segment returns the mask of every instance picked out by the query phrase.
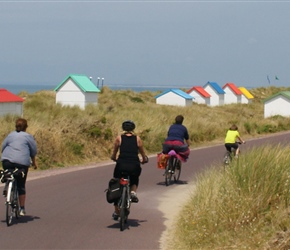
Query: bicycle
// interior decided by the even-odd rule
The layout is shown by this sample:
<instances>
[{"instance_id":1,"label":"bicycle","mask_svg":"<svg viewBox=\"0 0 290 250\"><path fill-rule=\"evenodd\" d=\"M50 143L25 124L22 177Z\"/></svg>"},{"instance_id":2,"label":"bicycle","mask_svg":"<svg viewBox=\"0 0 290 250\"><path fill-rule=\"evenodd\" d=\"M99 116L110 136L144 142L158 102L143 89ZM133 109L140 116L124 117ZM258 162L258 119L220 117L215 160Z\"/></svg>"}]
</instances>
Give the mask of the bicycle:
<instances>
[{"instance_id":1,"label":"bicycle","mask_svg":"<svg viewBox=\"0 0 290 250\"><path fill-rule=\"evenodd\" d=\"M120 231L123 231L125 228L125 224L127 224L128 218L129 212L130 214L130 209L132 201L131 196L130 181L130 177L129 173L124 171L125 172L121 172L120 185L121 192L121 196L118 201L118 203L117 203L120 215L119 214ZM143 164L148 163L148 157L146 157L146 161L140 163ZM115 159L111 159L114 160L115 162Z\"/></svg>"},{"instance_id":2,"label":"bicycle","mask_svg":"<svg viewBox=\"0 0 290 250\"><path fill-rule=\"evenodd\" d=\"M170 185L172 179L172 175L174 177L174 181L175 183L179 180L181 172L181 161L182 160L178 159L177 154L175 150L170 150L168 153L169 158L166 166L164 175L165 177L165 182L166 186Z\"/></svg>"},{"instance_id":3,"label":"bicycle","mask_svg":"<svg viewBox=\"0 0 290 250\"><path fill-rule=\"evenodd\" d=\"M24 170L22 169L6 169L5 171L1 170L1 182L6 184L5 185L3 192L3 194L6 198L5 202L6 210L6 222L7 226L11 226L14 216L17 220L19 217L19 213L20 209L19 198L17 187L17 182L16 177L19 176L24 177Z\"/></svg>"},{"instance_id":4,"label":"bicycle","mask_svg":"<svg viewBox=\"0 0 290 250\"><path fill-rule=\"evenodd\" d=\"M231 148L231 152L230 152L227 150L224 155L223 159L223 163L225 167L229 165L232 160L235 156L236 152L236 149L232 147ZM241 142L237 142L238 144L242 144Z\"/></svg>"}]
</instances>

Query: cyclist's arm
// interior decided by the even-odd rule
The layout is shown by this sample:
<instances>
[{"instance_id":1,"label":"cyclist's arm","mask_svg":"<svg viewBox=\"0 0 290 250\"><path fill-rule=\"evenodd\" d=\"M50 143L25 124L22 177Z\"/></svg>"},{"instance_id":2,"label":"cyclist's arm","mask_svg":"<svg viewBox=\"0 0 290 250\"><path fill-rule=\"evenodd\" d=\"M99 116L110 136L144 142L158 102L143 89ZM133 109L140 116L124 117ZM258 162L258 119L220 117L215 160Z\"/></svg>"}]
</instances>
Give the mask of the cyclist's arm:
<instances>
[{"instance_id":1,"label":"cyclist's arm","mask_svg":"<svg viewBox=\"0 0 290 250\"><path fill-rule=\"evenodd\" d=\"M121 141L121 137L119 136L117 136L115 141L114 144L113 152L111 158L111 159L116 160L117 156L117 152L118 152Z\"/></svg>"},{"instance_id":2,"label":"cyclist's arm","mask_svg":"<svg viewBox=\"0 0 290 250\"><path fill-rule=\"evenodd\" d=\"M237 136L237 137L241 143L245 143L244 139L243 141L242 138L239 136Z\"/></svg>"},{"instance_id":3,"label":"cyclist's arm","mask_svg":"<svg viewBox=\"0 0 290 250\"><path fill-rule=\"evenodd\" d=\"M145 162L147 160L147 156L146 156L142 141L140 137L138 135L137 138L137 143L139 150L140 153L142 157L142 162Z\"/></svg>"},{"instance_id":4,"label":"cyclist's arm","mask_svg":"<svg viewBox=\"0 0 290 250\"><path fill-rule=\"evenodd\" d=\"M38 165L36 161L36 157L34 156L35 157L31 157L32 163L32 167L33 165L35 170L36 169L38 168Z\"/></svg>"}]
</instances>

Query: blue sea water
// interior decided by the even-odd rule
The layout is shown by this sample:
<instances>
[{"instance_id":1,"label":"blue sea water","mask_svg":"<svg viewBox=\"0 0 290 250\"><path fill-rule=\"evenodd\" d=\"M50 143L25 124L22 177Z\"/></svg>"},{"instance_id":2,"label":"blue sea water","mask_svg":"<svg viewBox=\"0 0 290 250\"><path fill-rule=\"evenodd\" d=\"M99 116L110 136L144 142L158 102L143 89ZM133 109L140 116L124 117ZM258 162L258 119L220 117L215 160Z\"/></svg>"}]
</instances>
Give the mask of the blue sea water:
<instances>
[{"instance_id":1,"label":"blue sea water","mask_svg":"<svg viewBox=\"0 0 290 250\"><path fill-rule=\"evenodd\" d=\"M42 84L43 85L31 84L24 85L10 84L0 84L0 88L3 88L17 95L18 94L23 91L25 91L31 94L43 90L49 90L53 91L56 86L54 85ZM163 86L148 86L144 87L134 86L114 85L105 85L112 90L131 90L136 92L149 91L155 92L157 91L161 91L161 92L171 88L175 88L177 87ZM101 87L102 86L98 87L101 88ZM190 89L190 87L187 88Z\"/></svg>"}]
</instances>

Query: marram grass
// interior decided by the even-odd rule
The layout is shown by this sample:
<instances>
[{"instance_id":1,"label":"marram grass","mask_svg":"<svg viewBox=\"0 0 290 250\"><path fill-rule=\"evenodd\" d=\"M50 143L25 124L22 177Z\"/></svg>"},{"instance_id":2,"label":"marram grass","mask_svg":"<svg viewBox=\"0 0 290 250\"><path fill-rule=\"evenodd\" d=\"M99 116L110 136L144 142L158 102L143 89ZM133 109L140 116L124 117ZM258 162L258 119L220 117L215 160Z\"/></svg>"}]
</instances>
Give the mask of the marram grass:
<instances>
[{"instance_id":1,"label":"marram grass","mask_svg":"<svg viewBox=\"0 0 290 250\"><path fill-rule=\"evenodd\" d=\"M198 177L194 192L190 199L181 211L173 233L174 237L167 243L168 249L290 249L290 220L289 216L290 180L290 147L265 145L261 147L245 152L224 171L223 166L215 165Z\"/></svg>"},{"instance_id":2,"label":"marram grass","mask_svg":"<svg viewBox=\"0 0 290 250\"><path fill-rule=\"evenodd\" d=\"M274 88L251 89L255 94L255 101L251 104L234 104L215 107L211 107L204 105L193 104L189 107L184 107L157 105L154 97L160 93L147 91L141 92L125 91L113 91L105 86L98 96L98 105L89 105L83 110L77 107L62 106L55 103L55 91L40 91L33 94L22 92L18 95L25 97L23 117L27 119L29 126L27 131L35 137L39 150L37 157L40 169L68 166L109 160L112 152L114 138L122 132L121 125L124 120L131 119L136 123L136 133L142 138L147 155L154 154L161 151L162 143L167 135L167 131L177 115L181 114L185 117L184 124L188 129L190 135L191 147L216 142L222 143L226 132L232 124L236 123L243 138L252 137L262 134L273 133L290 129L290 119L279 116L263 119L263 104L260 99L265 95L276 94L280 89ZM0 117L0 138L1 142L14 128L14 124L17 117L8 115Z\"/></svg>"}]
</instances>

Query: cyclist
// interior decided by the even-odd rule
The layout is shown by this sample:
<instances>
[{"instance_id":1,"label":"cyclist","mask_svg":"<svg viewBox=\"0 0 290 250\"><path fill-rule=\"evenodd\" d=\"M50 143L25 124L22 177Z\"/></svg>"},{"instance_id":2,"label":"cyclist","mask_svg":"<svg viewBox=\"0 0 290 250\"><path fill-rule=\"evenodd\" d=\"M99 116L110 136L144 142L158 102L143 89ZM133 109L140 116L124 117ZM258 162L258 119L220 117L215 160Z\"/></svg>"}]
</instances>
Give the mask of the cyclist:
<instances>
[{"instance_id":1,"label":"cyclist","mask_svg":"<svg viewBox=\"0 0 290 250\"><path fill-rule=\"evenodd\" d=\"M231 153L231 149L234 148L235 150L235 157L238 158L239 152L239 146L237 140L238 139L241 143L245 143L245 142L240 136L238 129L238 128L234 123L229 129L226 134L225 141L225 146L227 151Z\"/></svg>"},{"instance_id":2,"label":"cyclist","mask_svg":"<svg viewBox=\"0 0 290 250\"><path fill-rule=\"evenodd\" d=\"M164 143L163 144L163 153L167 153L172 149L173 149L181 156L184 161L189 157L190 151L189 147L190 145L189 136L187 128L183 125L182 125L184 118L182 115L178 115L175 119L175 123L170 126L168 131L167 134L167 138L166 138Z\"/></svg>"},{"instance_id":3,"label":"cyclist","mask_svg":"<svg viewBox=\"0 0 290 250\"><path fill-rule=\"evenodd\" d=\"M114 171L114 178L122 178L121 174L123 171L129 173L130 177L130 182L131 198L132 202L137 203L139 200L136 193L139 183L139 177L141 173L141 168L138 153L140 153L142 157L142 163L148 162L148 158L145 154L141 138L134 134L135 125L133 121L127 120L122 123L122 128L124 132L116 137L114 145L113 153L111 159L117 162ZM117 220L119 216L119 212L117 202L114 203L115 211L112 216L114 220ZM118 159L117 154L119 150Z\"/></svg>"},{"instance_id":4,"label":"cyclist","mask_svg":"<svg viewBox=\"0 0 290 250\"><path fill-rule=\"evenodd\" d=\"M25 204L26 192L25 187L28 170L31 164L31 160L35 169L38 167L36 161L35 157L37 153L37 148L36 143L32 135L26 132L27 126L27 120L22 118L16 119L16 131L11 132L4 140L2 144L2 154L1 158L3 169L13 169L17 168L20 169L24 169L25 177L16 177L19 196L20 210L20 215L23 216L25 215ZM5 197L7 192L4 188L3 194Z\"/></svg>"}]
</instances>

